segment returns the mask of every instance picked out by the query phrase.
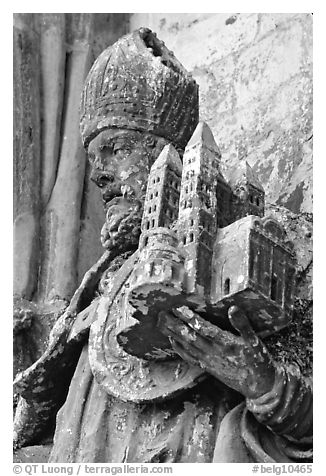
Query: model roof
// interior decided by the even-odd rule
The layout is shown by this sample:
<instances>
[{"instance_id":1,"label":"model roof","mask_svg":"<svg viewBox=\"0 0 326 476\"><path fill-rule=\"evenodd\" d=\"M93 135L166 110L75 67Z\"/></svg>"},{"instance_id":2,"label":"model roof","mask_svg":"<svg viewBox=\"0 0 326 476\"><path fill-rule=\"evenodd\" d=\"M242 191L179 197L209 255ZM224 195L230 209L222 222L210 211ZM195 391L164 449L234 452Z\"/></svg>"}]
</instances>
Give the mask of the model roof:
<instances>
[{"instance_id":1,"label":"model roof","mask_svg":"<svg viewBox=\"0 0 326 476\"><path fill-rule=\"evenodd\" d=\"M213 134L209 126L204 121L200 121L197 126L186 147L186 149L195 145L198 143L202 143L206 147L215 152L220 156L220 151L218 146L215 141Z\"/></svg>"},{"instance_id":2,"label":"model roof","mask_svg":"<svg viewBox=\"0 0 326 476\"><path fill-rule=\"evenodd\" d=\"M179 155L173 144L169 144L164 147L162 151L154 163L151 170L154 170L165 166L169 166L173 170L181 174L182 170L182 163Z\"/></svg>"},{"instance_id":3,"label":"model roof","mask_svg":"<svg viewBox=\"0 0 326 476\"><path fill-rule=\"evenodd\" d=\"M264 189L258 178L250 166L247 161L243 160L238 162L231 170L229 174L229 184L233 187L240 183L244 183L249 184L260 190L264 193Z\"/></svg>"}]
</instances>

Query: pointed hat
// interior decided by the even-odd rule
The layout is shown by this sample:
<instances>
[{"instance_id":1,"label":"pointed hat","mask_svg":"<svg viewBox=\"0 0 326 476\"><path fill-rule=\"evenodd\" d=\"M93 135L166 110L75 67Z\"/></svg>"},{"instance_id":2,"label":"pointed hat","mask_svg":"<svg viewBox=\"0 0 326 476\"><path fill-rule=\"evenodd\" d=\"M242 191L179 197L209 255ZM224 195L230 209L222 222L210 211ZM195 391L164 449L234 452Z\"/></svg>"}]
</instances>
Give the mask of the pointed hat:
<instances>
[{"instance_id":1,"label":"pointed hat","mask_svg":"<svg viewBox=\"0 0 326 476\"><path fill-rule=\"evenodd\" d=\"M190 74L184 69L182 65L149 28L141 28L125 36L109 47L98 57L87 76L82 96L80 126L83 141L85 148L98 133L107 128L122 128L153 133L164 138L173 143L175 147L183 149L190 138L198 122L198 86Z\"/></svg>"}]
</instances>

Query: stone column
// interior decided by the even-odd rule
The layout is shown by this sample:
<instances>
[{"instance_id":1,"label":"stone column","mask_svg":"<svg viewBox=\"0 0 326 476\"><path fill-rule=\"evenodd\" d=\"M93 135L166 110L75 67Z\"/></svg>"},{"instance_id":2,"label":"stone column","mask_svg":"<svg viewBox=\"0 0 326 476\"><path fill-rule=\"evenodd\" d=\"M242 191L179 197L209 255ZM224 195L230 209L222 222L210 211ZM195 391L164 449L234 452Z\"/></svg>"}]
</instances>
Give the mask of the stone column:
<instances>
[{"instance_id":1,"label":"stone column","mask_svg":"<svg viewBox=\"0 0 326 476\"><path fill-rule=\"evenodd\" d=\"M31 299L37 284L37 277L39 253L40 176L40 76L39 53L39 35L36 29L34 14L14 14L14 21L14 126L14 295L20 298Z\"/></svg>"},{"instance_id":2,"label":"stone column","mask_svg":"<svg viewBox=\"0 0 326 476\"><path fill-rule=\"evenodd\" d=\"M80 14L73 16L69 31L70 49L67 53L66 63L65 86L59 159L55 178L50 178L54 185L45 210L43 227L44 237L42 260L40 292L44 300L69 300L76 288L77 280L77 268L79 241L81 202L83 193L86 159L79 132L79 106L82 88L87 73L91 65L91 43L93 32L93 14Z\"/></svg>"}]
</instances>

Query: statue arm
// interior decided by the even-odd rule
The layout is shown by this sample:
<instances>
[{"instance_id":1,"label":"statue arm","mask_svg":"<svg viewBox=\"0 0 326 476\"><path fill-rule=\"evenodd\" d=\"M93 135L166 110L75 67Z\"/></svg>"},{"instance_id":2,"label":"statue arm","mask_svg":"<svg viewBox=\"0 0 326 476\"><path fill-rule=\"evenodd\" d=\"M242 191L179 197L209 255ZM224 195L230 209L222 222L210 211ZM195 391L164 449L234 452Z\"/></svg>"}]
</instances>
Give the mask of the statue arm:
<instances>
[{"instance_id":1,"label":"statue arm","mask_svg":"<svg viewBox=\"0 0 326 476\"><path fill-rule=\"evenodd\" d=\"M199 365L216 378L246 397L246 404L248 409L260 423L271 429L274 433L285 436L293 441L310 438L312 431L312 394L311 387L298 371L291 367L286 368L276 363L262 342L254 332L246 316L239 308L234 307L229 310L229 317L232 325L239 332L239 336L223 330L203 319L197 314L187 308L180 308L172 313L161 313L159 323L161 331L170 338L173 349L184 359L195 365Z\"/></svg>"},{"instance_id":2,"label":"statue arm","mask_svg":"<svg viewBox=\"0 0 326 476\"><path fill-rule=\"evenodd\" d=\"M56 322L50 334L48 345L42 356L27 369L17 375L14 384L14 388L17 393L22 394L27 400L32 397L35 387L38 387L37 396L39 400L41 392L40 385L44 382L47 390L46 382L48 377L56 375L63 371L61 363L65 365L65 361L70 359L76 345L80 343L87 330L87 325L81 326L80 331L72 332L72 328L78 317L81 313L81 321L85 321L89 324L97 305L92 303L96 287L102 274L112 260L116 256L110 251L106 251L99 260L85 275L80 285L73 296L69 305L63 314Z\"/></svg>"},{"instance_id":3,"label":"statue arm","mask_svg":"<svg viewBox=\"0 0 326 476\"><path fill-rule=\"evenodd\" d=\"M88 332L89 325L95 317L97 301L90 303L94 297L95 290L101 276L115 255L113 251L106 251L95 265L87 272L64 313L57 321L50 334L48 346L42 356L28 368L17 375L14 382L14 393L20 396L15 416L14 429L15 447L19 447L27 444L39 436L47 427L64 401L74 369L78 359L83 342Z\"/></svg>"}]
</instances>

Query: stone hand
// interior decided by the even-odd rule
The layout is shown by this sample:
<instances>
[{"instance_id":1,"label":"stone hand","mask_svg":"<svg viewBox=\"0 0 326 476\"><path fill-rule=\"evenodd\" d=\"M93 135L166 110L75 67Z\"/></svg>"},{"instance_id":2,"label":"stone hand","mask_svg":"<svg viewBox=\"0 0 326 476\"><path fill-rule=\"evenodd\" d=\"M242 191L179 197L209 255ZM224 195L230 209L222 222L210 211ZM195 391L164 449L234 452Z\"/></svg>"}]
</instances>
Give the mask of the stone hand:
<instances>
[{"instance_id":1,"label":"stone hand","mask_svg":"<svg viewBox=\"0 0 326 476\"><path fill-rule=\"evenodd\" d=\"M273 386L275 374L275 365L265 346L253 330L245 313L235 305L230 308L228 314L232 326L239 332L240 336L236 336L230 332L222 330L218 327L207 321L185 306L169 312L162 311L159 316L159 328L169 339L174 350L185 360L193 364L198 365L227 385L249 398L255 398L269 391Z\"/></svg>"}]
</instances>

